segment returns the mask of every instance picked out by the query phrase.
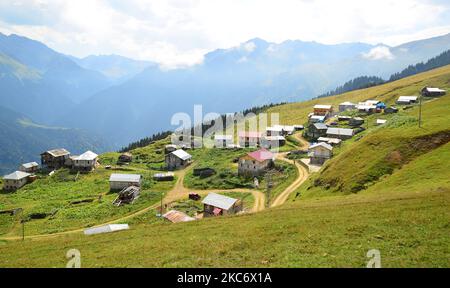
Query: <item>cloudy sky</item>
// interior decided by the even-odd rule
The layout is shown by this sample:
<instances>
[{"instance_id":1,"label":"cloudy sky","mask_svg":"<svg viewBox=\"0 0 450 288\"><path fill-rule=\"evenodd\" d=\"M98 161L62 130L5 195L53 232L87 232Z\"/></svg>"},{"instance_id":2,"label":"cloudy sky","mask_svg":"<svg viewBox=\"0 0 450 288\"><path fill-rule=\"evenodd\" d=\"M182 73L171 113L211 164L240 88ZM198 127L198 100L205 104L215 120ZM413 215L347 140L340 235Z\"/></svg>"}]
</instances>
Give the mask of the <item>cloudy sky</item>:
<instances>
[{"instance_id":1,"label":"cloudy sky","mask_svg":"<svg viewBox=\"0 0 450 288\"><path fill-rule=\"evenodd\" d=\"M201 62L204 53L219 48L228 48L256 37L275 42L296 39L330 44L357 41L375 44L380 43L395 45L414 40L450 33L450 0L378 0L374 1L356 0L158 0L0 0L0 32L7 34L13 33L26 36L43 42L52 48L64 53L82 57L92 54L118 54L134 58L155 61L166 66L189 65Z\"/></svg>"}]
</instances>

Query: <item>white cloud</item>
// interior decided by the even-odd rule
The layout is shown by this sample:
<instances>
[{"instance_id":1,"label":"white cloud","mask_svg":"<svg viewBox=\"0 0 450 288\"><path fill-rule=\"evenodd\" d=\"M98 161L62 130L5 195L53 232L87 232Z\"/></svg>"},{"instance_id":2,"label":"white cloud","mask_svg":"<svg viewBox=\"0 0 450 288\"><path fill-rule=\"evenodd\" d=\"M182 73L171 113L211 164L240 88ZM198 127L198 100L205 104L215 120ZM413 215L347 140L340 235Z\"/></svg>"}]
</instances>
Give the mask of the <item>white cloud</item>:
<instances>
[{"instance_id":1,"label":"white cloud","mask_svg":"<svg viewBox=\"0 0 450 288\"><path fill-rule=\"evenodd\" d=\"M368 52L367 53L363 53L363 57L367 59L374 60L390 60L394 59L394 55L391 52L389 47L383 46L378 46L374 48L373 48Z\"/></svg>"},{"instance_id":2,"label":"white cloud","mask_svg":"<svg viewBox=\"0 0 450 288\"><path fill-rule=\"evenodd\" d=\"M243 49L248 52L250 53L254 51L256 49L256 45L255 43L250 41L251 42L248 42L244 44L243 45Z\"/></svg>"},{"instance_id":3,"label":"white cloud","mask_svg":"<svg viewBox=\"0 0 450 288\"><path fill-rule=\"evenodd\" d=\"M55 0L0 0L0 32L21 34L44 42L58 51L79 56L86 56L90 54L119 54L130 57L155 61L169 67L199 63L204 53L217 48L238 47L247 40L257 37L274 42L281 42L288 39L298 39L332 44L333 43L360 41L375 44L380 43L395 45L408 41L434 36L450 32L450 4L439 0L385 0L371 1L349 0L334 1L328 0L129 0L79 0L75 1ZM244 45L250 53L255 48L249 42ZM424 13L434 17L423 17Z\"/></svg>"}]
</instances>

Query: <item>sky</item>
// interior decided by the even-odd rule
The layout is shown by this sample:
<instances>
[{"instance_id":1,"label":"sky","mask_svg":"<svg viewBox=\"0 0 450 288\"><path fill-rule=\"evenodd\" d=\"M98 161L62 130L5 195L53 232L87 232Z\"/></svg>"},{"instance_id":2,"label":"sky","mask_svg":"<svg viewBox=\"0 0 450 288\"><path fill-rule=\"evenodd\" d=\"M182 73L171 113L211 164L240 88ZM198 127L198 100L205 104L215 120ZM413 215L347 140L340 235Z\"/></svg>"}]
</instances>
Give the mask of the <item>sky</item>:
<instances>
[{"instance_id":1,"label":"sky","mask_svg":"<svg viewBox=\"0 0 450 288\"><path fill-rule=\"evenodd\" d=\"M7 34L14 33L43 42L57 51L79 57L91 55L101 55L116 54L136 59L153 61L167 67L174 67L194 65L201 62L205 53L216 49L233 47L257 37L267 41L279 43L288 40L314 41L327 44L334 44L346 42L363 42L373 44L382 43L393 46L406 42L450 33L450 0L378 0L374 1L356 0L159 0L0 0L0 32ZM374 57L385 52L380 49Z\"/></svg>"}]
</instances>

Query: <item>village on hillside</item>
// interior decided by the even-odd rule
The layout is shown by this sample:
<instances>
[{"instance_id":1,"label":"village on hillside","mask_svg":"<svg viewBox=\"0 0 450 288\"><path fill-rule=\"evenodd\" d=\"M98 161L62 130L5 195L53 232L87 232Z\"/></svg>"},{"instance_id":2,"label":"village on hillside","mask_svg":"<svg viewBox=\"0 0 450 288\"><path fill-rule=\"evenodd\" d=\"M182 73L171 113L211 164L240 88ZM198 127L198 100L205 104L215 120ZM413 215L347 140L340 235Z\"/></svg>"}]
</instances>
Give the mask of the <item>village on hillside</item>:
<instances>
[{"instance_id":1,"label":"village on hillside","mask_svg":"<svg viewBox=\"0 0 450 288\"><path fill-rule=\"evenodd\" d=\"M202 155L188 143L184 145L177 145L166 143L157 151L151 151L164 159L159 167L150 160L146 167L142 163L142 155L130 151L115 153L113 157L99 155L89 150L80 155L73 155L63 147L41 152L41 163L33 162L22 164L17 171L3 177L3 193L14 193L32 183L56 177L59 170L66 169L75 188L78 180L87 175L93 175L100 171L95 181L108 181L109 187L108 191L103 191L104 195L113 195L112 200L105 207L111 211L125 206L132 207L141 198L143 190L150 185L161 185L166 190L158 195L153 195L152 210L144 206L136 213L154 211L153 218L163 218L169 223L191 222L207 218L262 211L265 208L277 206L286 201L291 193L305 181L310 173L318 172L342 145L347 141L359 141L363 132L372 127L381 127L389 124L389 116L403 110L407 110L428 100L445 95L447 91L437 88L425 87L420 92L420 96L399 96L392 105L373 99L357 103L345 101L336 107L326 103L326 98L319 104L312 107L306 123L275 125L266 127L264 131L240 131L235 135L229 135L216 133L210 137L214 142L214 148ZM84 231L86 235L111 232L130 228L119 219L116 224L91 223ZM8 209L0 213L18 213L18 209ZM226 169L221 168L225 161ZM219 187L214 187L215 183L219 183ZM72 202L78 204L84 201Z\"/></svg>"}]
</instances>

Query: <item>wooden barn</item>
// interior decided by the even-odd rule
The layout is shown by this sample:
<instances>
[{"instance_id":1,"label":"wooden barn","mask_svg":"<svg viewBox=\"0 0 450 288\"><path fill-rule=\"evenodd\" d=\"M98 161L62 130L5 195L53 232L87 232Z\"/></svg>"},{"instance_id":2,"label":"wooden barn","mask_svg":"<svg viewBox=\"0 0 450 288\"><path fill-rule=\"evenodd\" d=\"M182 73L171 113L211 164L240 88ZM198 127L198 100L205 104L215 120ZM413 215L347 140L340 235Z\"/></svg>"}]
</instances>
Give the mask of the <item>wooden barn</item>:
<instances>
[{"instance_id":1,"label":"wooden barn","mask_svg":"<svg viewBox=\"0 0 450 288\"><path fill-rule=\"evenodd\" d=\"M426 87L422 89L421 94L422 96L427 97L438 97L442 96L446 94L446 90L445 90L438 88Z\"/></svg>"},{"instance_id":2,"label":"wooden barn","mask_svg":"<svg viewBox=\"0 0 450 288\"><path fill-rule=\"evenodd\" d=\"M328 138L335 138L343 140L346 140L352 138L354 135L354 131L353 129L341 128L328 128L327 132L326 133Z\"/></svg>"},{"instance_id":3,"label":"wooden barn","mask_svg":"<svg viewBox=\"0 0 450 288\"><path fill-rule=\"evenodd\" d=\"M120 163L131 163L133 160L133 155L131 153L127 152L123 153L119 156L118 161Z\"/></svg>"},{"instance_id":4,"label":"wooden barn","mask_svg":"<svg viewBox=\"0 0 450 288\"><path fill-rule=\"evenodd\" d=\"M69 159L70 153L65 149L61 148L59 149L55 149L44 152L40 155L41 157L41 165L46 168L49 169L58 169L64 167Z\"/></svg>"},{"instance_id":5,"label":"wooden barn","mask_svg":"<svg viewBox=\"0 0 450 288\"><path fill-rule=\"evenodd\" d=\"M306 134L307 136L311 138L316 139L320 137L325 137L326 135L326 131L328 130L328 126L326 124L320 123L313 123L308 126L308 130Z\"/></svg>"},{"instance_id":6,"label":"wooden barn","mask_svg":"<svg viewBox=\"0 0 450 288\"><path fill-rule=\"evenodd\" d=\"M20 171L28 173L34 173L38 171L39 170L39 166L38 163L34 162L30 162L28 163L22 164L19 169Z\"/></svg>"},{"instance_id":7,"label":"wooden barn","mask_svg":"<svg viewBox=\"0 0 450 288\"><path fill-rule=\"evenodd\" d=\"M220 216L231 215L240 212L243 208L242 201L229 197L214 193L210 193L202 202L204 205L204 217L209 217Z\"/></svg>"}]
</instances>

